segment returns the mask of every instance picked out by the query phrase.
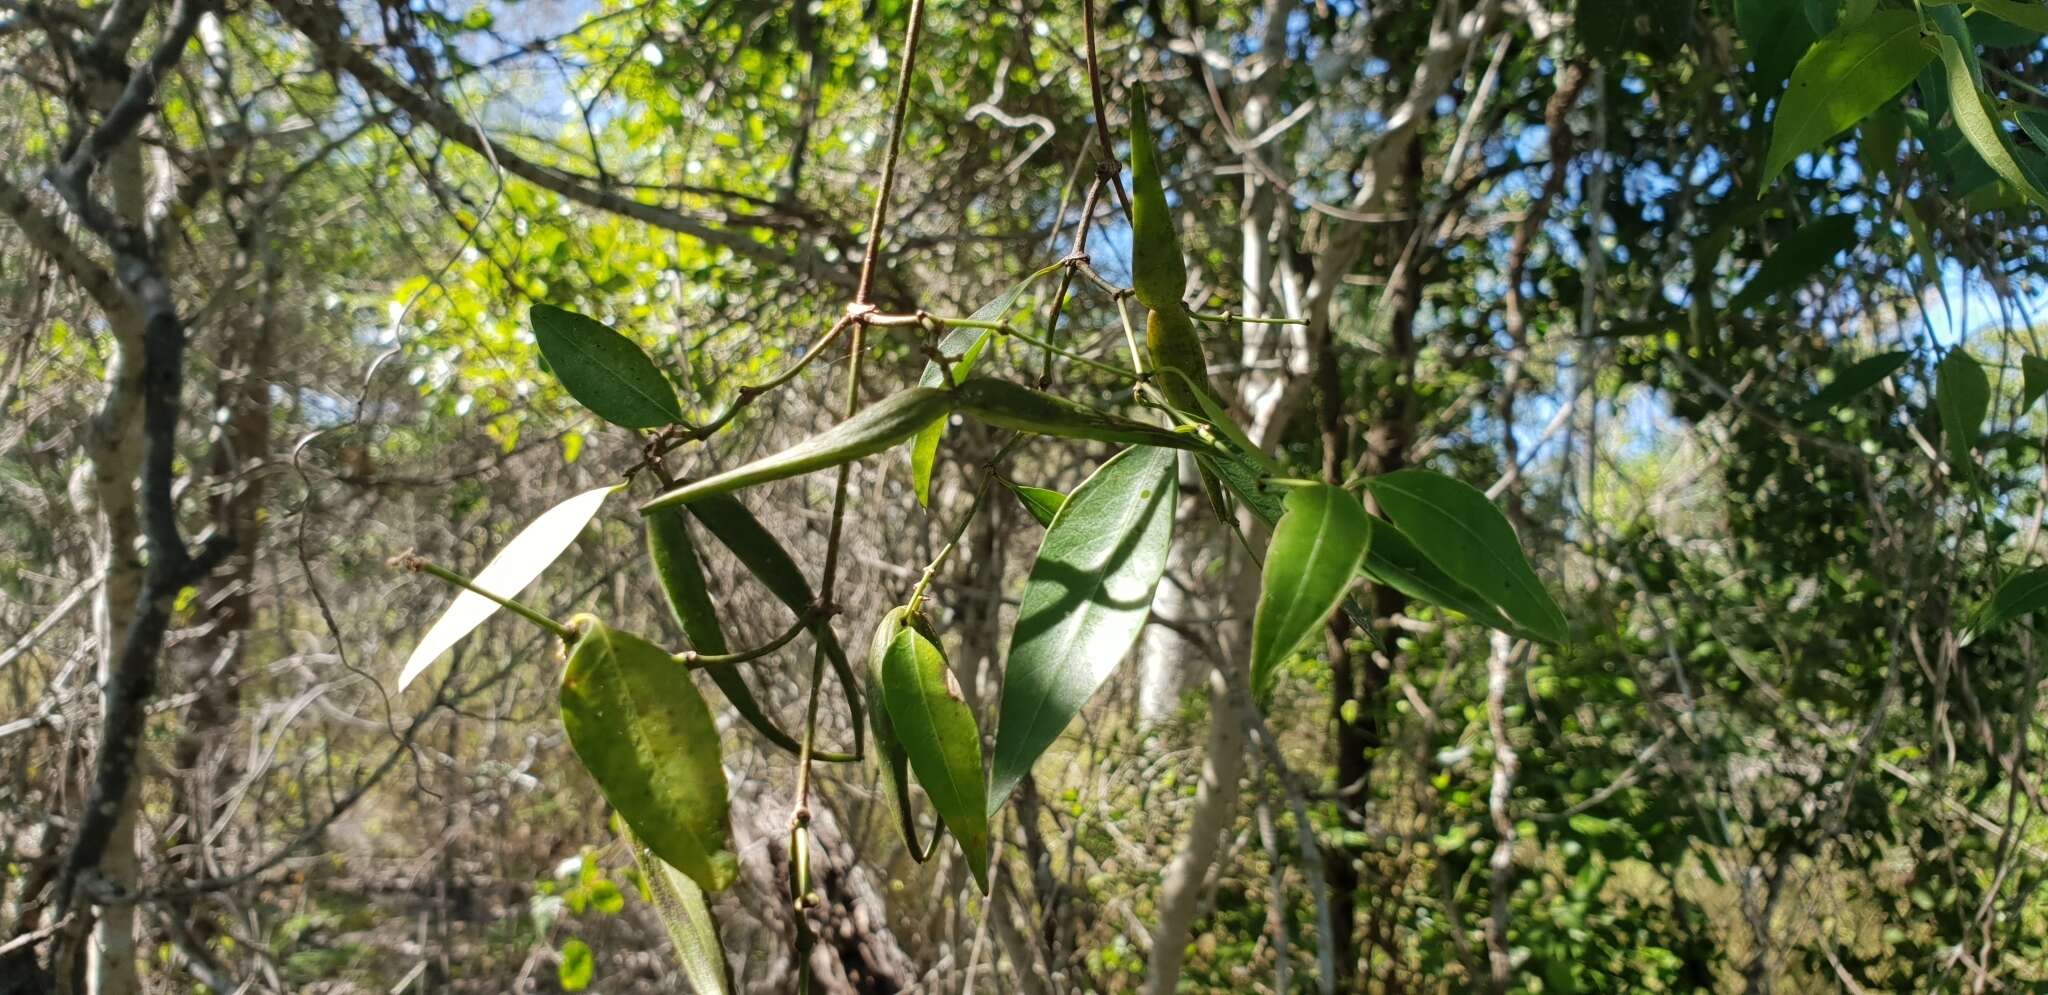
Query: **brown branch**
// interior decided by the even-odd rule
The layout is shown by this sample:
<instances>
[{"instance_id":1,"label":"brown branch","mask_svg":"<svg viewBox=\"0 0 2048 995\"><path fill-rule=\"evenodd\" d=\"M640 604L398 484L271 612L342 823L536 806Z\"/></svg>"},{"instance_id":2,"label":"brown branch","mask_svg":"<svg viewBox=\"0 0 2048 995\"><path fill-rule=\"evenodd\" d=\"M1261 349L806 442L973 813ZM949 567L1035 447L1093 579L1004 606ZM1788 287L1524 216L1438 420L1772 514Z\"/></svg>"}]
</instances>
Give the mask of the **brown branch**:
<instances>
[{"instance_id":1,"label":"brown branch","mask_svg":"<svg viewBox=\"0 0 2048 995\"><path fill-rule=\"evenodd\" d=\"M0 213L13 221L33 247L47 255L72 279L114 320L133 314L112 273L98 262L66 232L61 221L45 212L36 204L27 191L0 175Z\"/></svg>"}]
</instances>

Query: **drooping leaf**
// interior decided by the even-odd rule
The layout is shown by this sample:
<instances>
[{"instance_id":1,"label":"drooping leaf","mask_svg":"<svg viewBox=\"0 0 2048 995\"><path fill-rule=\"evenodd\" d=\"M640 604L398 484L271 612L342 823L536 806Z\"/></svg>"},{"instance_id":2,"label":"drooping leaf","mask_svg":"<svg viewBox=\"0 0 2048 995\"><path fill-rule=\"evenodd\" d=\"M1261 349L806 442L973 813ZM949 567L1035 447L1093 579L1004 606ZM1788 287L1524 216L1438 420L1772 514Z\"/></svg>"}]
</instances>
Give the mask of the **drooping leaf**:
<instances>
[{"instance_id":1,"label":"drooping leaf","mask_svg":"<svg viewBox=\"0 0 2048 995\"><path fill-rule=\"evenodd\" d=\"M1261 593L1253 623L1251 670L1254 694L1261 703L1269 702L1278 666L1333 613L1357 578L1372 537L1371 521L1358 499L1336 486L1321 484L1294 490L1285 499L1285 512L1275 528L1264 559Z\"/></svg>"},{"instance_id":2,"label":"drooping leaf","mask_svg":"<svg viewBox=\"0 0 2048 995\"><path fill-rule=\"evenodd\" d=\"M782 451L702 480L682 484L642 505L643 512L689 503L701 498L800 475L864 458L905 440L935 420L945 417L953 405L953 392L940 388L912 387L886 397L836 425Z\"/></svg>"},{"instance_id":3,"label":"drooping leaf","mask_svg":"<svg viewBox=\"0 0 2048 995\"><path fill-rule=\"evenodd\" d=\"M913 627L902 627L884 654L884 698L897 738L908 755L910 766L946 827L961 844L970 870L984 894L988 891L989 834L979 728L939 647Z\"/></svg>"},{"instance_id":4,"label":"drooping leaf","mask_svg":"<svg viewBox=\"0 0 2048 995\"><path fill-rule=\"evenodd\" d=\"M1564 616L1527 561L1510 523L1484 494L1464 482L1426 470L1407 469L1373 478L1367 485L1383 512L1429 560L1460 584L1479 594L1509 619L1549 642L1563 642L1569 635Z\"/></svg>"},{"instance_id":5,"label":"drooping leaf","mask_svg":"<svg viewBox=\"0 0 2048 995\"><path fill-rule=\"evenodd\" d=\"M1800 408L1795 416L1800 420L1811 420L1822 417L1834 408L1876 386L1905 365L1911 356L1901 350L1879 354L1859 361L1840 372L1833 381L1819 391Z\"/></svg>"},{"instance_id":6,"label":"drooping leaf","mask_svg":"<svg viewBox=\"0 0 2048 995\"><path fill-rule=\"evenodd\" d=\"M644 517L650 559L671 611L688 639L690 648L701 654L714 655L731 652L708 588L704 572L681 509L662 509ZM705 671L744 720L772 744L793 753L800 752L800 742L781 728L763 711L739 668L730 665L706 667Z\"/></svg>"},{"instance_id":7,"label":"drooping leaf","mask_svg":"<svg viewBox=\"0 0 2048 995\"><path fill-rule=\"evenodd\" d=\"M1159 166L1147 118L1144 88L1134 85L1129 94L1130 123L1132 251L1133 289L1139 301L1150 309L1180 308L1186 291L1187 275L1178 235L1164 195Z\"/></svg>"},{"instance_id":8,"label":"drooping leaf","mask_svg":"<svg viewBox=\"0 0 2048 995\"><path fill-rule=\"evenodd\" d=\"M1972 465L1971 452L1989 410L1990 390L1988 379L1981 366L1964 349L1956 348L1936 366L1935 399L1947 455L1954 472L1961 474Z\"/></svg>"},{"instance_id":9,"label":"drooping leaf","mask_svg":"<svg viewBox=\"0 0 2048 995\"><path fill-rule=\"evenodd\" d=\"M899 605L887 612L872 637L867 657L867 696L872 705L867 714L872 742L867 761L877 775L886 803L893 812L906 847L914 862L923 863L933 851L936 841L920 844L910 789L909 756L896 734L887 701L885 661L897 635L908 628L909 609Z\"/></svg>"},{"instance_id":10,"label":"drooping leaf","mask_svg":"<svg viewBox=\"0 0 2048 995\"><path fill-rule=\"evenodd\" d=\"M580 939L572 938L564 944L559 953L558 972L558 982L564 991L574 992L584 990L591 982L594 971L594 954L590 947Z\"/></svg>"},{"instance_id":11,"label":"drooping leaf","mask_svg":"<svg viewBox=\"0 0 2048 995\"><path fill-rule=\"evenodd\" d=\"M1049 527L1067 496L1055 490L1017 484L1004 479L1004 483L1019 500L1034 519L1042 526Z\"/></svg>"},{"instance_id":12,"label":"drooping leaf","mask_svg":"<svg viewBox=\"0 0 2048 995\"><path fill-rule=\"evenodd\" d=\"M1176 458L1171 450L1140 446L1127 449L1108 460L1070 495L1045 535L1024 592L1008 654L988 802L991 811L1000 805L1129 651L1148 617L1153 594L1166 566L1176 502Z\"/></svg>"},{"instance_id":13,"label":"drooping leaf","mask_svg":"<svg viewBox=\"0 0 2048 995\"><path fill-rule=\"evenodd\" d=\"M1771 143L1759 185L1761 192L1798 156L1837 135L1895 97L1935 56L1925 41L1918 13L1910 10L1880 10L1852 25L1844 25L1813 44L1793 69L1790 84L1773 118Z\"/></svg>"},{"instance_id":14,"label":"drooping leaf","mask_svg":"<svg viewBox=\"0 0 2048 995\"><path fill-rule=\"evenodd\" d=\"M950 362L953 382L957 384L969 375L995 334L991 329L953 327L937 344L938 353ZM920 506L929 506L931 483L937 452L947 426L947 420L942 417L924 428L912 439L911 456L913 489ZM971 320L1002 322L1024 292L1040 278L1058 267L1054 266L1035 272L979 308L969 316ZM919 387L947 387L945 366L929 360L919 379Z\"/></svg>"},{"instance_id":15,"label":"drooping leaf","mask_svg":"<svg viewBox=\"0 0 2048 995\"><path fill-rule=\"evenodd\" d=\"M583 406L607 421L625 428L655 428L681 421L682 413L673 386L639 347L616 330L591 318L545 304L535 304L530 311L531 324L542 356L567 391Z\"/></svg>"},{"instance_id":16,"label":"drooping leaf","mask_svg":"<svg viewBox=\"0 0 2048 995\"><path fill-rule=\"evenodd\" d=\"M2043 177L2032 175L2015 156L2010 138L1986 105L1974 74L1977 65L1974 52L1966 54L1953 37L1944 33L1934 39L1944 66L1952 116L1973 149L2001 180L2033 202L2048 207L2048 195L2039 186Z\"/></svg>"},{"instance_id":17,"label":"drooping leaf","mask_svg":"<svg viewBox=\"0 0 2048 995\"><path fill-rule=\"evenodd\" d=\"M619 486L614 485L588 490L564 501L542 514L511 540L472 581L476 586L505 598L514 598L562 554L599 510L605 500ZM424 635L405 663L397 682L401 690L449 649L500 609L495 602L471 591L462 591Z\"/></svg>"},{"instance_id":18,"label":"drooping leaf","mask_svg":"<svg viewBox=\"0 0 2048 995\"><path fill-rule=\"evenodd\" d=\"M1197 438L1125 418L1009 381L973 376L957 387L959 409L965 414L987 424L1033 434L1156 447L1197 450L1206 448Z\"/></svg>"},{"instance_id":19,"label":"drooping leaf","mask_svg":"<svg viewBox=\"0 0 2048 995\"><path fill-rule=\"evenodd\" d=\"M800 616L814 608L815 594L796 560L737 497L725 494L700 498L684 506L756 579L790 610ZM816 620L806 629L821 646L847 697L855 745L850 753L818 751L817 759L842 762L860 759L866 728L862 703L852 665L828 620Z\"/></svg>"},{"instance_id":20,"label":"drooping leaf","mask_svg":"<svg viewBox=\"0 0 2048 995\"><path fill-rule=\"evenodd\" d=\"M718 891L730 884L739 869L729 846L728 799L718 731L709 710L686 670L655 645L586 616L579 619L583 628L562 677L559 694L562 719L572 747L607 799L632 831L657 857L687 874L707 891Z\"/></svg>"},{"instance_id":21,"label":"drooping leaf","mask_svg":"<svg viewBox=\"0 0 2048 995\"><path fill-rule=\"evenodd\" d=\"M671 940L679 969L693 991L701 995L728 995L731 989L716 921L702 891L690 877L662 861L635 838L631 847L644 884L644 895L654 906Z\"/></svg>"},{"instance_id":22,"label":"drooping leaf","mask_svg":"<svg viewBox=\"0 0 2048 995\"><path fill-rule=\"evenodd\" d=\"M2023 615L2048 610L2048 568L2037 568L2010 575L2000 586L1991 600L1980 613L1965 635L1965 642L1970 641Z\"/></svg>"},{"instance_id":23,"label":"drooping leaf","mask_svg":"<svg viewBox=\"0 0 2048 995\"><path fill-rule=\"evenodd\" d=\"M1837 254L1852 247L1856 241L1856 218L1851 214L1840 213L1825 216L1803 225L1774 248L1753 277L1729 303L1728 311L1739 312L1762 304L1772 295L1802 285L1830 264Z\"/></svg>"},{"instance_id":24,"label":"drooping leaf","mask_svg":"<svg viewBox=\"0 0 2048 995\"><path fill-rule=\"evenodd\" d=\"M2022 409L2030 408L2044 393L2048 393L2048 360L2028 354L2023 356L2021 361L2023 381L2022 400Z\"/></svg>"}]
</instances>

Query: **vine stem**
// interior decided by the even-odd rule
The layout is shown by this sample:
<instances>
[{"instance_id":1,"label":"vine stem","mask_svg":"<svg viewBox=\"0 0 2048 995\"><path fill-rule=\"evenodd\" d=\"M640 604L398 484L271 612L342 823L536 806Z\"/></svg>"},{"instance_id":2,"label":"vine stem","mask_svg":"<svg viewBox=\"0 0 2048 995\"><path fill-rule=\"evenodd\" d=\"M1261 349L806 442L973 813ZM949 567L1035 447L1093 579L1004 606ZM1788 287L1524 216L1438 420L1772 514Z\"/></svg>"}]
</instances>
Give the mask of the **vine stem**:
<instances>
[{"instance_id":1,"label":"vine stem","mask_svg":"<svg viewBox=\"0 0 2048 995\"><path fill-rule=\"evenodd\" d=\"M902 64L892 116L889 143L885 153L882 175L874 206L855 299L857 305L870 305L876 265L900 151L901 137L906 116L917 51L923 27L924 0L912 0L903 50Z\"/></svg>"},{"instance_id":2,"label":"vine stem","mask_svg":"<svg viewBox=\"0 0 2048 995\"><path fill-rule=\"evenodd\" d=\"M1097 133L1103 158L1097 175L1108 180L1127 219L1131 216L1131 201L1121 181L1120 164L1115 156L1113 142L1106 117L1106 104L1101 78L1096 36L1095 0L1084 0L1083 8L1086 64Z\"/></svg>"}]
</instances>

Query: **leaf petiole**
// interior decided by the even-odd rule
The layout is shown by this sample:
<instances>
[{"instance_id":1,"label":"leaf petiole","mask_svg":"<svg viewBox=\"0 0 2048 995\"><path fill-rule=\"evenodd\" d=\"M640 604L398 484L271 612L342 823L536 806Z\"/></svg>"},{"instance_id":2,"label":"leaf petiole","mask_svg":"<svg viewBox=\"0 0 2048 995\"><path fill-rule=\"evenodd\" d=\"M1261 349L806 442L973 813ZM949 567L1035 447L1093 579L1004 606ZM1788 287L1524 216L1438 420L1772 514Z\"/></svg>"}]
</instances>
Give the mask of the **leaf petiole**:
<instances>
[{"instance_id":1,"label":"leaf petiole","mask_svg":"<svg viewBox=\"0 0 2048 995\"><path fill-rule=\"evenodd\" d=\"M409 552L396 558L396 564L412 572L427 574L453 586L479 595L555 634L566 643L573 644L579 636L576 630L516 600L504 597L475 585L470 579L432 562L414 553Z\"/></svg>"}]
</instances>

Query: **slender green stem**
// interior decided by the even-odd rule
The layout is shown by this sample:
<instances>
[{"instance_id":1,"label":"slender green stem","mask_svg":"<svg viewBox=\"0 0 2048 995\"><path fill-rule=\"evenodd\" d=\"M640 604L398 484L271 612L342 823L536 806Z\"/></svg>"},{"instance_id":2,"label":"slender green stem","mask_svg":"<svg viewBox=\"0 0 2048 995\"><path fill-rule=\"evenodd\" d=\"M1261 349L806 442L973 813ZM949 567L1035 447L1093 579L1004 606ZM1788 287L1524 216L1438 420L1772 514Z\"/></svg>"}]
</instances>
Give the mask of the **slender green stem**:
<instances>
[{"instance_id":1,"label":"slender green stem","mask_svg":"<svg viewBox=\"0 0 2048 995\"><path fill-rule=\"evenodd\" d=\"M790 628L766 644L749 650L719 654L705 654L689 651L671 655L674 661L691 669L701 669L713 666L730 665L748 662L770 655L786 645L808 629L813 621L811 613L802 613Z\"/></svg>"},{"instance_id":2,"label":"slender green stem","mask_svg":"<svg viewBox=\"0 0 2048 995\"><path fill-rule=\"evenodd\" d=\"M794 363L770 379L759 384L741 386L735 399L725 410L708 422L680 434L679 440L708 438L731 420L758 397L779 388L796 377L834 342L856 319L850 314L837 320L828 330L810 345Z\"/></svg>"},{"instance_id":3,"label":"slender green stem","mask_svg":"<svg viewBox=\"0 0 2048 995\"><path fill-rule=\"evenodd\" d=\"M870 303L875 270L880 254L879 250L898 161L904 122L906 117L917 52L923 24L924 0L912 0L902 55L902 64L892 115L889 143L885 155L882 175L871 217L870 228L854 303L864 305Z\"/></svg>"},{"instance_id":4,"label":"slender green stem","mask_svg":"<svg viewBox=\"0 0 2048 995\"><path fill-rule=\"evenodd\" d=\"M1142 373L1146 368L1138 342L1137 336L1125 296L1120 295L1115 299L1134 366Z\"/></svg>"},{"instance_id":5,"label":"slender green stem","mask_svg":"<svg viewBox=\"0 0 2048 995\"><path fill-rule=\"evenodd\" d=\"M1307 319L1297 318L1279 318L1255 317L1231 312L1215 313L1189 312L1191 318L1212 323L1242 323L1276 325L1308 325Z\"/></svg>"},{"instance_id":6,"label":"slender green stem","mask_svg":"<svg viewBox=\"0 0 2048 995\"><path fill-rule=\"evenodd\" d=\"M1144 375L1136 371L1090 359L1078 353L1057 346L1011 327L999 328L999 333L1015 337L1024 342L1082 365L1129 381L1143 381Z\"/></svg>"},{"instance_id":7,"label":"slender green stem","mask_svg":"<svg viewBox=\"0 0 2048 995\"><path fill-rule=\"evenodd\" d=\"M411 571L427 574L458 588L477 594L548 630L567 642L573 642L578 634L568 626L516 600L502 596L477 586L470 579L409 552L399 559L400 565Z\"/></svg>"},{"instance_id":8,"label":"slender green stem","mask_svg":"<svg viewBox=\"0 0 2048 995\"><path fill-rule=\"evenodd\" d=\"M994 479L994 460L992 459L977 490L974 500L947 542L938 552L921 574L907 601L908 610L913 614L917 612L932 580L959 543L968 527L980 510Z\"/></svg>"}]
</instances>

